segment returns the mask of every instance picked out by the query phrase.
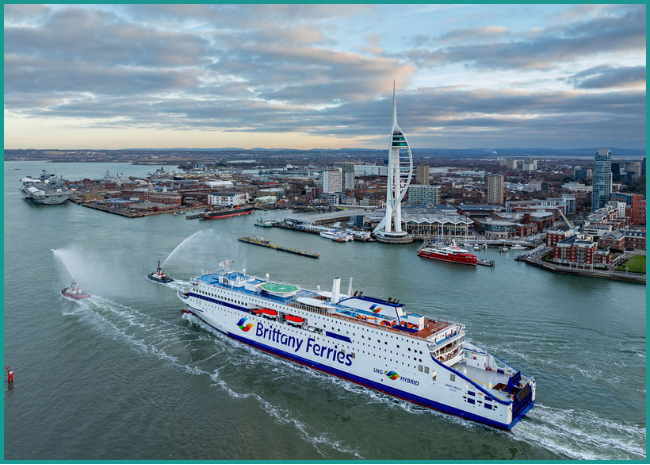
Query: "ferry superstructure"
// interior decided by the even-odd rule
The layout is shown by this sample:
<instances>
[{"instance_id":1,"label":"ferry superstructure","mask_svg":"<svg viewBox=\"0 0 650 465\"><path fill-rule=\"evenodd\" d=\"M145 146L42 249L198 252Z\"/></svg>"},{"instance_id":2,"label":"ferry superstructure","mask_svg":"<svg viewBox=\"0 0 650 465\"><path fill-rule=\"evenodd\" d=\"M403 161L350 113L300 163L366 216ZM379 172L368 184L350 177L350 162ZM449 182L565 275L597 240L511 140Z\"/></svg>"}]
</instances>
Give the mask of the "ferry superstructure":
<instances>
[{"instance_id":1,"label":"ferry superstructure","mask_svg":"<svg viewBox=\"0 0 650 465\"><path fill-rule=\"evenodd\" d=\"M190 291L177 293L187 307L187 311L217 330L237 340L264 351L424 406L499 428L510 429L534 406L536 383L534 378L526 376L488 352L465 339L465 325L455 322L431 319L418 314L405 312L404 305L395 300L366 297L359 290L349 295L340 293L340 278L334 278L331 292L315 292L287 284L275 283L237 271L231 271L228 262L223 262L218 273L209 273L192 280Z\"/></svg>"}]
</instances>

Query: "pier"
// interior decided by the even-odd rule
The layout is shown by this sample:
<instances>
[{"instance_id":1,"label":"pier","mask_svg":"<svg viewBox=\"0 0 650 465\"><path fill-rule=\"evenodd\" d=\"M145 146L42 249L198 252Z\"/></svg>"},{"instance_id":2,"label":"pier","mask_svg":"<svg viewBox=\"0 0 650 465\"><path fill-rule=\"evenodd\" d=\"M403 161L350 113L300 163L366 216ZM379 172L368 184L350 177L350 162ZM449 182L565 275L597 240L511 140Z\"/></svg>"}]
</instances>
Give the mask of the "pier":
<instances>
[{"instance_id":1,"label":"pier","mask_svg":"<svg viewBox=\"0 0 650 465\"><path fill-rule=\"evenodd\" d=\"M302 251L298 249L290 248L273 244L269 241L257 236L247 236L245 237L239 237L238 240L239 241L272 249L285 252L303 256L310 258L319 258L319 254L315 253Z\"/></svg>"}]
</instances>

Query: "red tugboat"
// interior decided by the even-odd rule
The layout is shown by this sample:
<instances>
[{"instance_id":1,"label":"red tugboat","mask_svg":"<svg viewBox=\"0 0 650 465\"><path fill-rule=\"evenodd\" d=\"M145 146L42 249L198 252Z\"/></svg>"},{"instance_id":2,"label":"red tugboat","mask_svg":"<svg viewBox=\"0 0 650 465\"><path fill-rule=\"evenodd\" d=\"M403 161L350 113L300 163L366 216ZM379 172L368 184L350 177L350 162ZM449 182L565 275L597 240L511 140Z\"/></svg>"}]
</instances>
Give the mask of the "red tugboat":
<instances>
[{"instance_id":1,"label":"red tugboat","mask_svg":"<svg viewBox=\"0 0 650 465\"><path fill-rule=\"evenodd\" d=\"M66 288L62 289L62 295L69 298L76 300L80 300L85 299L91 297L91 295L84 293L79 287L78 289L76 282L73 280L70 286Z\"/></svg>"},{"instance_id":2,"label":"red tugboat","mask_svg":"<svg viewBox=\"0 0 650 465\"><path fill-rule=\"evenodd\" d=\"M477 266L477 256L464 249L459 248L453 240L451 246L431 245L422 249L417 255L421 257L448 262L463 264L473 266Z\"/></svg>"}]
</instances>

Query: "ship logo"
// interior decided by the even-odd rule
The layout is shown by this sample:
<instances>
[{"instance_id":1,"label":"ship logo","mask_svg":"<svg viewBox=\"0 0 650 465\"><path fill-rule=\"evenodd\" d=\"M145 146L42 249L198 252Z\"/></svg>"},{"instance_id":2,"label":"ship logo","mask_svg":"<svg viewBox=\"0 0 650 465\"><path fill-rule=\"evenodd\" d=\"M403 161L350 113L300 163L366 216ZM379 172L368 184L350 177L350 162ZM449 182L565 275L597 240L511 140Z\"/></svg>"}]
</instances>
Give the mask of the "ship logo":
<instances>
[{"instance_id":1,"label":"ship logo","mask_svg":"<svg viewBox=\"0 0 650 465\"><path fill-rule=\"evenodd\" d=\"M253 327L253 324L251 323L246 323L247 319L248 318L242 318L238 321L237 325L242 331L247 332Z\"/></svg>"},{"instance_id":2,"label":"ship logo","mask_svg":"<svg viewBox=\"0 0 650 465\"><path fill-rule=\"evenodd\" d=\"M370 308L371 311L373 311L373 313L377 313L381 311L382 309L382 307L378 307L377 304L373 304Z\"/></svg>"},{"instance_id":3,"label":"ship logo","mask_svg":"<svg viewBox=\"0 0 650 465\"><path fill-rule=\"evenodd\" d=\"M386 373L386 376L392 380L395 380L399 378L401 376L394 371L390 371Z\"/></svg>"}]
</instances>

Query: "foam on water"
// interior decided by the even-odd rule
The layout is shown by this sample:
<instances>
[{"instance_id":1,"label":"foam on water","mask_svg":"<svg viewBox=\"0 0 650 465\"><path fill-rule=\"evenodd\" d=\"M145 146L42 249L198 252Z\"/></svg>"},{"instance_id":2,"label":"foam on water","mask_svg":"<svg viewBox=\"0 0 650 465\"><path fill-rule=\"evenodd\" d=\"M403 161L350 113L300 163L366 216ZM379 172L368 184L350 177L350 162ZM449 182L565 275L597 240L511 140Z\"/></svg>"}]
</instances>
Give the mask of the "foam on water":
<instances>
[{"instance_id":1,"label":"foam on water","mask_svg":"<svg viewBox=\"0 0 650 465\"><path fill-rule=\"evenodd\" d=\"M517 440L543 447L550 451L572 459L583 460L636 460L645 459L646 428L635 425L627 425L603 418L589 411L572 410L552 408L536 403L535 407L527 415L512 431L512 436Z\"/></svg>"}]
</instances>

